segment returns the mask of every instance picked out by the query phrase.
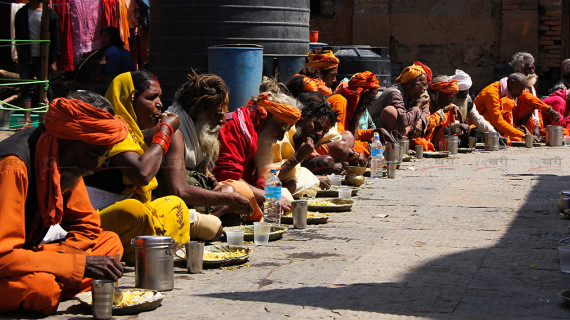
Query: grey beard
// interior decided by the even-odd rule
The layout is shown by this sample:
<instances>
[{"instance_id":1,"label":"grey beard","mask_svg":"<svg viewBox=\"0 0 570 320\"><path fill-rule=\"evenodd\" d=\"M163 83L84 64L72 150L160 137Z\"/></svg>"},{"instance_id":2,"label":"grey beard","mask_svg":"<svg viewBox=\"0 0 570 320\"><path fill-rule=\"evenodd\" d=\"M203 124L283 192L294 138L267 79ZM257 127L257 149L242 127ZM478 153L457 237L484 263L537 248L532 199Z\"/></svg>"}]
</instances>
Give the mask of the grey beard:
<instances>
[{"instance_id":1,"label":"grey beard","mask_svg":"<svg viewBox=\"0 0 570 320\"><path fill-rule=\"evenodd\" d=\"M199 117L196 124L196 129L198 133L198 138L200 145L200 149L205 155L205 162L204 160L205 167L199 169L204 170L214 167L219 154L219 143L218 136L221 129L221 125L217 125L213 128L205 119L205 117Z\"/></svg>"},{"instance_id":2,"label":"grey beard","mask_svg":"<svg viewBox=\"0 0 570 320\"><path fill-rule=\"evenodd\" d=\"M462 115L464 120L467 119L468 100L468 98L464 98L466 99L454 99L453 104L454 104L459 107L459 109Z\"/></svg>"}]
</instances>

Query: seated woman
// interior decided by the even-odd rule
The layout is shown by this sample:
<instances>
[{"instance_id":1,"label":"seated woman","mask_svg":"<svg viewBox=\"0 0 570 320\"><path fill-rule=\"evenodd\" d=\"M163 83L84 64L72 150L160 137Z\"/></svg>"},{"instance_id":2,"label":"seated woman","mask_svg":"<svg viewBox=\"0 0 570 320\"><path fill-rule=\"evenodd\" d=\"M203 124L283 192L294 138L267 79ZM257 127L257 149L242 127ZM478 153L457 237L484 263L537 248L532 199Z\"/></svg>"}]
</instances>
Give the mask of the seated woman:
<instances>
[{"instance_id":1,"label":"seated woman","mask_svg":"<svg viewBox=\"0 0 570 320\"><path fill-rule=\"evenodd\" d=\"M221 223L217 217L207 215L193 214L187 207L183 200L175 196L168 196L152 200L152 191L158 186L155 176L165 155L168 151L172 134L176 131L179 125L179 118L174 114L162 114L160 96L162 92L159 84L153 74L139 71L120 74L112 82L105 97L111 102L116 116L126 122L130 133L127 139L115 145L109 152L109 158L99 171L85 182L88 186L108 191L102 198L122 200L108 206L95 206L100 212L102 229L116 232L121 239L125 250L123 260L129 263L134 263L134 250L130 243L133 237L145 235L163 235L170 236L179 243L183 243L193 238L204 240L215 240L222 234ZM91 188L89 197L100 195ZM150 141L145 141L143 129L150 129L145 132Z\"/></svg>"},{"instance_id":2,"label":"seated woman","mask_svg":"<svg viewBox=\"0 0 570 320\"><path fill-rule=\"evenodd\" d=\"M225 115L228 103L228 90L224 81L218 76L211 74L197 74L193 72L187 76L187 80L177 91L174 98L175 103L167 110L176 114L180 117L180 130L176 131L172 138L172 142L168 153L165 158L159 179L159 187L157 191L159 196L170 194L176 195L183 199L188 206L197 206L198 211L215 215L220 217L224 216L224 225L243 222L240 218L257 221L261 219L262 213L249 186L244 182L230 180L218 183L211 172L219 153L219 142L218 137L220 129L225 122Z\"/></svg>"}]
</instances>

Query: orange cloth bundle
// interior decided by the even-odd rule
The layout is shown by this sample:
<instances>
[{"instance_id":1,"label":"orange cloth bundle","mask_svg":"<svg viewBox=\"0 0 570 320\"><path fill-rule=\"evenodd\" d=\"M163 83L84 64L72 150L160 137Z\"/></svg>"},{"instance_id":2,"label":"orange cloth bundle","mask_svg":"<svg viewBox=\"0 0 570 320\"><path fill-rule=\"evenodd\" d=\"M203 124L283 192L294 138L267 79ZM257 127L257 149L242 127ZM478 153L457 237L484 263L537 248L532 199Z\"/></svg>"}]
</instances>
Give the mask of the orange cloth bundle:
<instances>
[{"instance_id":1,"label":"orange cloth bundle","mask_svg":"<svg viewBox=\"0 0 570 320\"><path fill-rule=\"evenodd\" d=\"M58 138L70 140L79 140L89 144L110 146L123 140L127 137L128 131L125 123L108 112L102 109L96 108L84 102L72 99L59 98L52 101L46 115L45 124L46 129L39 139L37 144L35 158L36 183L38 199L40 210L43 214L44 225L48 226L60 223L63 215L63 199L60 184L60 173L57 165L59 158Z\"/></svg>"},{"instance_id":2,"label":"orange cloth bundle","mask_svg":"<svg viewBox=\"0 0 570 320\"><path fill-rule=\"evenodd\" d=\"M298 74L294 76L302 76L303 78L303 90L306 92L319 92L325 96L329 96L333 93L332 92L331 88L327 87L323 80L321 79L316 79L310 78L306 76Z\"/></svg>"},{"instance_id":3,"label":"orange cloth bundle","mask_svg":"<svg viewBox=\"0 0 570 320\"><path fill-rule=\"evenodd\" d=\"M430 88L435 91L438 91L448 96L453 96L459 92L459 87L456 79L454 79L450 81L443 81L435 83L431 83Z\"/></svg>"},{"instance_id":4,"label":"orange cloth bundle","mask_svg":"<svg viewBox=\"0 0 570 320\"><path fill-rule=\"evenodd\" d=\"M418 61L417 61L411 66L409 66L404 69L401 74L397 77L395 81L396 83L401 82L399 83L405 84L411 81L422 74L426 74L428 82L431 82L432 78L432 73L430 68Z\"/></svg>"},{"instance_id":5,"label":"orange cloth bundle","mask_svg":"<svg viewBox=\"0 0 570 320\"><path fill-rule=\"evenodd\" d=\"M331 69L337 67L339 63L339 59L335 56L331 50L325 50L321 53L314 54L310 53L308 54L309 62L305 64L308 67L325 70Z\"/></svg>"}]
</instances>

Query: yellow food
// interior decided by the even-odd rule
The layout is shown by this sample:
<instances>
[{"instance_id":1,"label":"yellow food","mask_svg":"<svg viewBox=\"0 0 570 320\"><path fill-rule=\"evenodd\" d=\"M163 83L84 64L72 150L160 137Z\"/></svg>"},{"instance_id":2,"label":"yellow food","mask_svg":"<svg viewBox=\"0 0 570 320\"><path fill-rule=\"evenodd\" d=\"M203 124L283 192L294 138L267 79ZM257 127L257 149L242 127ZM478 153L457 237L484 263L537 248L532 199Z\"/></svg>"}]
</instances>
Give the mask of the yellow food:
<instances>
[{"instance_id":1,"label":"yellow food","mask_svg":"<svg viewBox=\"0 0 570 320\"><path fill-rule=\"evenodd\" d=\"M234 251L228 252L204 252L203 256L203 260L210 260L208 261L215 260L224 260L228 258L245 256L247 254L245 249L239 249Z\"/></svg>"},{"instance_id":2,"label":"yellow food","mask_svg":"<svg viewBox=\"0 0 570 320\"><path fill-rule=\"evenodd\" d=\"M144 302L151 299L153 297L154 293L151 291L139 291L135 292L126 290L122 290L123 298L119 304L116 304L120 306L126 305L130 305Z\"/></svg>"},{"instance_id":3,"label":"yellow food","mask_svg":"<svg viewBox=\"0 0 570 320\"><path fill-rule=\"evenodd\" d=\"M330 201L312 201L309 203L313 206L334 206L335 204Z\"/></svg>"},{"instance_id":4,"label":"yellow food","mask_svg":"<svg viewBox=\"0 0 570 320\"><path fill-rule=\"evenodd\" d=\"M307 212L307 217L311 218L314 217L321 217L330 216L330 214L327 214L315 212L309 212L308 214ZM285 214L283 215L288 217L292 216L292 213L290 212Z\"/></svg>"}]
</instances>

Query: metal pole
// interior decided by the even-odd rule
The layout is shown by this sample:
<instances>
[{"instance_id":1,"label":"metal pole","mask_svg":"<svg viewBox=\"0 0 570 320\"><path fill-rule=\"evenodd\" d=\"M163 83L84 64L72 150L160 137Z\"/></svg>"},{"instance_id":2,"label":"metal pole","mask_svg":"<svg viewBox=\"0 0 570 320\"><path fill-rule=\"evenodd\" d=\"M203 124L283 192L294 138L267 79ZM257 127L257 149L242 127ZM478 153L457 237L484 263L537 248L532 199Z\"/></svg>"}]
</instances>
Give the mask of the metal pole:
<instances>
[{"instance_id":1,"label":"metal pole","mask_svg":"<svg viewBox=\"0 0 570 320\"><path fill-rule=\"evenodd\" d=\"M48 0L42 0L41 32L41 40L50 40L49 19L49 15ZM42 42L40 48L41 65L41 69L40 80L44 81L48 79L49 52L49 47ZM47 89L45 86L41 86L40 89L39 101L44 103L49 106L49 102L47 98ZM43 115L44 114L40 113L41 122L43 122ZM58 32L55 29L54 32Z\"/></svg>"}]
</instances>

